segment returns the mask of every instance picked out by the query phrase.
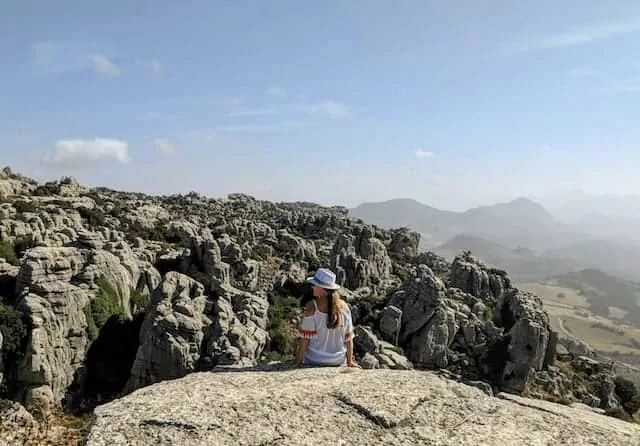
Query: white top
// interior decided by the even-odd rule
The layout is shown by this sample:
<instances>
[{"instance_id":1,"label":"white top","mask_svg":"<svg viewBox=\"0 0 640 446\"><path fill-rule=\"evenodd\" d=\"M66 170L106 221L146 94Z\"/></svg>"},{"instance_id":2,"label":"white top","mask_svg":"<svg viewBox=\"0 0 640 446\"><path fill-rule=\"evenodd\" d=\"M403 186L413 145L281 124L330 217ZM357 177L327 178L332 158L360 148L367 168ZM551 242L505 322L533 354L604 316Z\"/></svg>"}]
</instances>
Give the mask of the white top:
<instances>
[{"instance_id":1,"label":"white top","mask_svg":"<svg viewBox=\"0 0 640 446\"><path fill-rule=\"evenodd\" d=\"M351 340L353 335L353 325L350 310L345 302L342 306L343 326L338 328L333 329L327 328L327 314L319 311L315 300L313 300L315 311L313 315L304 317L298 332L298 338L310 339L310 343L303 359L303 363L309 365L318 365L339 366L345 364L346 360L346 347L345 343Z\"/></svg>"}]
</instances>

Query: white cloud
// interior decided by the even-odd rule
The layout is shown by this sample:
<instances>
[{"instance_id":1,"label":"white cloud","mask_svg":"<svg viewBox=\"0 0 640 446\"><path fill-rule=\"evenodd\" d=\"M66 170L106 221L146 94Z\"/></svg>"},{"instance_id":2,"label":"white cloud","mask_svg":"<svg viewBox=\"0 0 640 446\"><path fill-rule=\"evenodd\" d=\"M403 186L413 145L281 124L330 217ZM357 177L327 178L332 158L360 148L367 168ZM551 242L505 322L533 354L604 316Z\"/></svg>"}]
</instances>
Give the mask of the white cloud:
<instances>
[{"instance_id":1,"label":"white cloud","mask_svg":"<svg viewBox=\"0 0 640 446\"><path fill-rule=\"evenodd\" d=\"M216 128L216 131L221 132L249 132L272 131L296 128L309 127L312 123L301 121L286 121L284 122L278 122L266 124L250 125L244 125L221 127Z\"/></svg>"},{"instance_id":2,"label":"white cloud","mask_svg":"<svg viewBox=\"0 0 640 446\"><path fill-rule=\"evenodd\" d=\"M284 96L285 94L285 90L281 88L277 87L272 87L267 90L267 93L272 96L278 96L276 97Z\"/></svg>"},{"instance_id":3,"label":"white cloud","mask_svg":"<svg viewBox=\"0 0 640 446\"><path fill-rule=\"evenodd\" d=\"M349 107L341 103L333 101L326 101L316 104L302 105L298 105L294 107L297 110L312 116L327 117L333 119L343 119L348 118L351 114Z\"/></svg>"},{"instance_id":4,"label":"white cloud","mask_svg":"<svg viewBox=\"0 0 640 446\"><path fill-rule=\"evenodd\" d=\"M127 164L131 161L128 143L117 139L97 138L93 140L83 140L79 139L71 140L60 140L55 143L56 151L52 154L45 154L42 158L42 162L46 164L70 166L80 166L92 164L109 163Z\"/></svg>"},{"instance_id":5,"label":"white cloud","mask_svg":"<svg viewBox=\"0 0 640 446\"><path fill-rule=\"evenodd\" d=\"M640 20L625 22L605 22L588 26L570 29L562 32L543 36L531 36L527 39L501 46L500 51L503 55L515 54L528 51L536 50L553 49L583 45L640 31Z\"/></svg>"},{"instance_id":6,"label":"white cloud","mask_svg":"<svg viewBox=\"0 0 640 446\"><path fill-rule=\"evenodd\" d=\"M94 54L89 56L88 57L91 65L91 69L100 74L110 77L119 77L122 73L121 69L114 63L105 56L103 55Z\"/></svg>"},{"instance_id":7,"label":"white cloud","mask_svg":"<svg viewBox=\"0 0 640 446\"><path fill-rule=\"evenodd\" d=\"M153 143L163 154L168 155L175 153L176 149L176 147L166 139L162 138L155 138L153 142Z\"/></svg>"},{"instance_id":8,"label":"white cloud","mask_svg":"<svg viewBox=\"0 0 640 446\"><path fill-rule=\"evenodd\" d=\"M414 152L414 156L419 159L425 159L430 158L434 156L433 152L422 150L417 150Z\"/></svg>"},{"instance_id":9,"label":"white cloud","mask_svg":"<svg viewBox=\"0 0 640 446\"><path fill-rule=\"evenodd\" d=\"M592 42L635 32L640 30L640 23L604 23L596 25L577 29L544 37L537 41L536 47L541 48L554 48L586 44Z\"/></svg>"},{"instance_id":10,"label":"white cloud","mask_svg":"<svg viewBox=\"0 0 640 446\"><path fill-rule=\"evenodd\" d=\"M273 108L265 108L249 110L239 111L227 113L227 116L234 117L232 116L239 117L262 116L273 115L279 112L274 106Z\"/></svg>"}]
</instances>

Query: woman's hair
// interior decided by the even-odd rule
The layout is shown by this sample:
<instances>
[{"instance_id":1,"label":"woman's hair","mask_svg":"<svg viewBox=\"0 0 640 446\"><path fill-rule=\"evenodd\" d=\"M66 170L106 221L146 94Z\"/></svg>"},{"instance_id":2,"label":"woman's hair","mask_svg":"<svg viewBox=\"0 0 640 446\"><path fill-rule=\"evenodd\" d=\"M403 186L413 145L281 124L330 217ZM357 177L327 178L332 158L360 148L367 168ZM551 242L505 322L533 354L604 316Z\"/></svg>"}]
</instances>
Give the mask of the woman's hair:
<instances>
[{"instance_id":1,"label":"woman's hair","mask_svg":"<svg viewBox=\"0 0 640 446\"><path fill-rule=\"evenodd\" d=\"M327 290L328 313L327 318L327 327L331 329L340 328L343 326L343 318L340 303L340 293L336 290Z\"/></svg>"}]
</instances>

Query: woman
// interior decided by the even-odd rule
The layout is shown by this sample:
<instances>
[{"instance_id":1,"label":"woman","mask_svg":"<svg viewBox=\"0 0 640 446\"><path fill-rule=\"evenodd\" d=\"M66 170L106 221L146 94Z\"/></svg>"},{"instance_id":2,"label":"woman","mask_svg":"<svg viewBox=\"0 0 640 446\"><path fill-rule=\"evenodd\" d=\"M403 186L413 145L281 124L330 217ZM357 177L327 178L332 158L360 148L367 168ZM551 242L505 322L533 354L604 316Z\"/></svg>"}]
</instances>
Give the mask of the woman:
<instances>
[{"instance_id":1,"label":"woman","mask_svg":"<svg viewBox=\"0 0 640 446\"><path fill-rule=\"evenodd\" d=\"M340 297L339 290L340 286L335 283L336 277L332 271L324 268L319 268L314 275L306 280L312 285L314 299L307 303L298 333L299 342L296 360L296 366L306 365L317 366L341 366L358 367L353 358L353 325L349 307Z\"/></svg>"}]
</instances>

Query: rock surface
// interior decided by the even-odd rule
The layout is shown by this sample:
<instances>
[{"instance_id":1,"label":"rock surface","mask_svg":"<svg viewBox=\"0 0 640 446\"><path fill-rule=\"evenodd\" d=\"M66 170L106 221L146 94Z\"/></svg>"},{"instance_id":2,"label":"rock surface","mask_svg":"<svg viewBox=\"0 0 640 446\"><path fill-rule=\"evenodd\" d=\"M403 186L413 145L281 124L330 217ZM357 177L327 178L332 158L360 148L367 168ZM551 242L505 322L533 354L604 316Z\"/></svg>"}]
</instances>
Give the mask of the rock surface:
<instances>
[{"instance_id":1,"label":"rock surface","mask_svg":"<svg viewBox=\"0 0 640 446\"><path fill-rule=\"evenodd\" d=\"M369 371L345 368L280 371L245 371L238 369L209 373L195 373L181 379L156 384L139 390L121 399L97 408L86 446L105 446L163 444L198 445L303 445L307 444L358 445L419 444L432 445L502 445L507 446L564 444L581 445L636 446L640 437L640 426L602 416L589 411L503 394L491 398L478 389L441 378L430 372L375 370Z\"/></svg>"}]
</instances>

